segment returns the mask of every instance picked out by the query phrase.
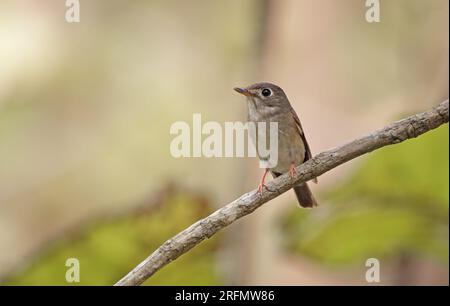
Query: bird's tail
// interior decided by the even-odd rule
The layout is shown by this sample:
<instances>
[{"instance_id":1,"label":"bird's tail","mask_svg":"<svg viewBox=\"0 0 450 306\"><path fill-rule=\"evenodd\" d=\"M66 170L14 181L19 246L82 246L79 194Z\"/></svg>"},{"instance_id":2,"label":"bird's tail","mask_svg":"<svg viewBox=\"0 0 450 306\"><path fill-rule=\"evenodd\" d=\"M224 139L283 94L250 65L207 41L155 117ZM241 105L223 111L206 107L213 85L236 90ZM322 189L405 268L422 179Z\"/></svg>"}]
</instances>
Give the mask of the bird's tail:
<instances>
[{"instance_id":1,"label":"bird's tail","mask_svg":"<svg viewBox=\"0 0 450 306\"><path fill-rule=\"evenodd\" d=\"M311 191L306 183L303 184L295 187L294 186L294 190L299 203L301 207L308 208L313 208L313 207L318 205Z\"/></svg>"}]
</instances>

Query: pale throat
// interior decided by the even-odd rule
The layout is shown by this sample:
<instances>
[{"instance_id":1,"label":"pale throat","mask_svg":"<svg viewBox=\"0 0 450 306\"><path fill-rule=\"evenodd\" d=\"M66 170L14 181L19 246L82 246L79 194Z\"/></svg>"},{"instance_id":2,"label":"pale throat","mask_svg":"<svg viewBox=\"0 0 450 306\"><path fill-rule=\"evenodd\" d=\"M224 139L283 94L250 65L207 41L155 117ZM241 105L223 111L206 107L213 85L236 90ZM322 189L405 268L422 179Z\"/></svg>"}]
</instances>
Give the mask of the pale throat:
<instances>
[{"instance_id":1,"label":"pale throat","mask_svg":"<svg viewBox=\"0 0 450 306\"><path fill-rule=\"evenodd\" d=\"M278 114L280 110L274 107L271 107L262 103L265 103L255 98L249 97L247 97L248 115L250 120L256 122L263 121L268 122L266 121L271 121L273 115Z\"/></svg>"}]
</instances>

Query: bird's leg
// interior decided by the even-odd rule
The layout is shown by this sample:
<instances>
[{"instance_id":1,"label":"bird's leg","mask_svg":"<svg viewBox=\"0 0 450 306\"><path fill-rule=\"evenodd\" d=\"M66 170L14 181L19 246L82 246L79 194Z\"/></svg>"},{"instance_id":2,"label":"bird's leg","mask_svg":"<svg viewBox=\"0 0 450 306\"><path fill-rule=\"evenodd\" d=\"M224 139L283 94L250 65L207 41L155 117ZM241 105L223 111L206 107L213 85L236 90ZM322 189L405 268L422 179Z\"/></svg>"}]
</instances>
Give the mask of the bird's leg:
<instances>
[{"instance_id":1,"label":"bird's leg","mask_svg":"<svg viewBox=\"0 0 450 306\"><path fill-rule=\"evenodd\" d=\"M296 165L293 163L291 163L289 171L291 178L295 178L294 177L297 173L296 169Z\"/></svg>"},{"instance_id":2,"label":"bird's leg","mask_svg":"<svg viewBox=\"0 0 450 306\"><path fill-rule=\"evenodd\" d=\"M266 168L264 173L261 179L260 183L258 187L258 193L261 194L262 194L263 188L264 186L265 188L265 184L264 184L266 176L269 171L269 170L270 169Z\"/></svg>"}]
</instances>

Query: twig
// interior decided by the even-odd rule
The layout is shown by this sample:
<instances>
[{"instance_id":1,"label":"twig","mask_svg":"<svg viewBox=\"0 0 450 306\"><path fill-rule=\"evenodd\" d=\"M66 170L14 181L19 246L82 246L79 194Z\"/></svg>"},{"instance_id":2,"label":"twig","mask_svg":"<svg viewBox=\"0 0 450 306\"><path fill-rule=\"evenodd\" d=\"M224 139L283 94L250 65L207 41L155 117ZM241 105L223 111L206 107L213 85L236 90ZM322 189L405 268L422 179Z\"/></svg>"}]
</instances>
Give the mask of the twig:
<instances>
[{"instance_id":1,"label":"twig","mask_svg":"<svg viewBox=\"0 0 450 306\"><path fill-rule=\"evenodd\" d=\"M297 184L308 181L350 160L385 146L399 143L405 140L416 137L440 126L449 121L449 102L447 100L432 109L423 113L417 114L396 122L372 133L350 142L344 145L321 153L305 163L297 167L295 177L291 178L289 174L285 174L267 183L267 189L260 194L255 190L245 194L203 219L198 221L164 243L134 269L119 281L116 285L121 286L139 285L163 267L191 249L207 238L212 236L225 227L231 224L240 218L251 213L265 203L290 189Z\"/></svg>"}]
</instances>

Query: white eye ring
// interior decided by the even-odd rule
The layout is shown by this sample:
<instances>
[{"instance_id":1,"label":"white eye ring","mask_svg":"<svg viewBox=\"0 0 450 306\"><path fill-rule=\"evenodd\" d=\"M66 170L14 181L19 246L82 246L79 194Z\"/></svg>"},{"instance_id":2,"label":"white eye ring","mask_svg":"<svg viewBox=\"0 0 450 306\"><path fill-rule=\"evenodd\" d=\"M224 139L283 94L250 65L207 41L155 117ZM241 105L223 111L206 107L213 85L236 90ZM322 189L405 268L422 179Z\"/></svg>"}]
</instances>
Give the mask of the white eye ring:
<instances>
[{"instance_id":1,"label":"white eye ring","mask_svg":"<svg viewBox=\"0 0 450 306\"><path fill-rule=\"evenodd\" d=\"M265 89L262 89L261 93L263 97L268 97L272 95L272 91L268 88L263 88Z\"/></svg>"}]
</instances>

